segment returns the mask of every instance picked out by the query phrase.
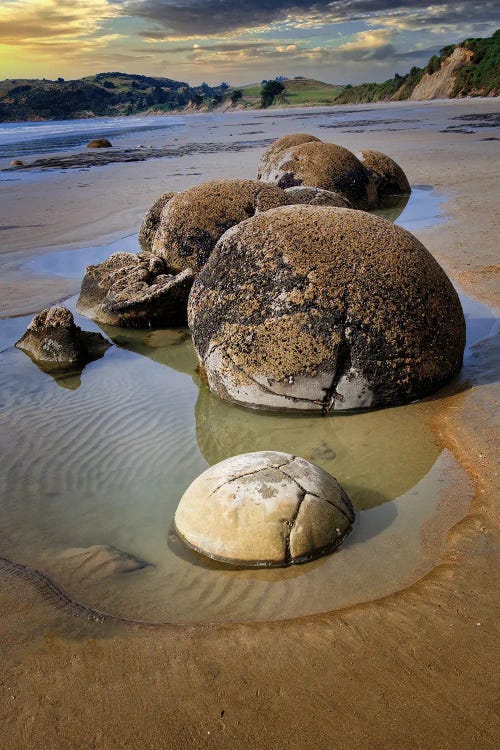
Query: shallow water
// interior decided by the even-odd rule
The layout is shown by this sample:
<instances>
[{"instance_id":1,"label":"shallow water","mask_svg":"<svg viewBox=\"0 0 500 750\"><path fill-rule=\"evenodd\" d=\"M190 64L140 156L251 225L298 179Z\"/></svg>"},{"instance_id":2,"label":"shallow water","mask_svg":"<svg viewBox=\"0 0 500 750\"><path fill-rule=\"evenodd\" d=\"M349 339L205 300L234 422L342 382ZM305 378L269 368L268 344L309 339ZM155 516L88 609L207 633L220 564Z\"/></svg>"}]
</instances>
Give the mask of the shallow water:
<instances>
[{"instance_id":1,"label":"shallow water","mask_svg":"<svg viewBox=\"0 0 500 750\"><path fill-rule=\"evenodd\" d=\"M435 411L436 397L446 409L446 395L468 387L468 380L478 375L472 366L475 343L491 335L496 322L487 308L462 296L468 327L468 351L462 376L431 400L392 409L330 417L257 413L220 401L197 379L195 354L187 331L130 331L108 327L103 330L115 344L103 357L80 372L57 379L40 371L26 355L11 346L26 328L31 316L0 321L0 381L2 460L0 555L43 569L76 598L92 606L126 617L175 622L270 620L323 612L385 595L417 580L437 562L445 532L468 511L470 494L453 492L454 484L464 476L452 456L439 445L427 423ZM354 531L338 552L305 565L275 570L243 570L217 564L185 549L172 531L172 520L179 498L188 485L206 466L236 453L267 449L280 450L304 456L334 474L346 489L359 513ZM82 275L83 263L98 261L115 249L133 249L135 238L129 238L119 246L48 254L29 266L37 272ZM154 564L135 572L121 573L66 557L68 550L108 544ZM424 205L433 217L440 213L430 191L415 191L406 210L411 221L421 220ZM88 330L99 330L97 325L75 313L77 323ZM76 297L66 303L74 311Z\"/></svg>"}]
</instances>

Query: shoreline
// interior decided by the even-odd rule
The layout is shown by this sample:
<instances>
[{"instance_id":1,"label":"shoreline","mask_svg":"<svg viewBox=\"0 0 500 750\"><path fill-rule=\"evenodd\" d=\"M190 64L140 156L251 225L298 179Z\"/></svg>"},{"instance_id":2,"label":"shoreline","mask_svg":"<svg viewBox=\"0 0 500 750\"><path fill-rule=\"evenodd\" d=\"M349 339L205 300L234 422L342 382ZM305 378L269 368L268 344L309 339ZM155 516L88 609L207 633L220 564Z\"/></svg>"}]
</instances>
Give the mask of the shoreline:
<instances>
[{"instance_id":1,"label":"shoreline","mask_svg":"<svg viewBox=\"0 0 500 750\"><path fill-rule=\"evenodd\" d=\"M473 346L478 373L470 389L457 394L438 393L430 423L440 442L451 451L473 485L474 495L468 515L446 534L441 562L418 582L387 597L337 611L284 622L204 626L167 626L162 633L124 633L119 626L87 624L84 639L73 637L71 619L51 608L29 584L0 573L5 685L0 707L7 728L5 734L12 747L38 748L97 746L102 750L148 746L176 748L302 748L305 737L310 747L331 750L332 744L343 750L391 748L459 750L474 746L483 750L496 748L500 726L494 714L493 669L499 630L494 601L498 511L495 507L494 401L499 389L495 383L493 342L487 339ZM414 233L471 296L495 308L498 304L496 258L498 230L494 224L497 178L489 145L466 135L453 136L431 132L335 134L335 140L354 149L373 147L387 152L403 166L413 184L430 183L445 194L443 211L448 221ZM107 222L104 214L98 224L84 223L77 203L66 214L66 236L91 235ZM255 149L237 165L228 164L229 177L254 167L259 155ZM18 278L18 299L43 293L43 286L26 285ZM149 192L143 188L122 218L130 222ZM29 235L20 233L18 253L25 255ZM35 217L48 207L42 199L35 209ZM450 494L467 491L461 483L451 487ZM123 197L132 182L119 186ZM459 160L453 144L462 143ZM12 303L17 292L7 285ZM0 256L2 271L9 255ZM61 230L52 227L53 238Z\"/></svg>"}]
</instances>

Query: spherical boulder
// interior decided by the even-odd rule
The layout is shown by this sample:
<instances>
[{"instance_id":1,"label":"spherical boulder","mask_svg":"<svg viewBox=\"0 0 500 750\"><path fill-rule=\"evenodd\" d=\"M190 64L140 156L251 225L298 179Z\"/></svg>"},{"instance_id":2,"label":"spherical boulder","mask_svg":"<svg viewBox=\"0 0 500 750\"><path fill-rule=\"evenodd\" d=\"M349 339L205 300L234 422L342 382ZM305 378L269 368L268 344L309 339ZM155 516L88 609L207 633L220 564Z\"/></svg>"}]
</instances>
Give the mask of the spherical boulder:
<instances>
[{"instance_id":1,"label":"spherical boulder","mask_svg":"<svg viewBox=\"0 0 500 750\"><path fill-rule=\"evenodd\" d=\"M225 234L195 281L188 301L188 319L197 353L211 390L222 398L253 408L330 411L374 408L406 403L430 394L460 370L465 343L465 322L458 295L439 264L412 234L386 220L358 210L308 206L286 206L249 219Z\"/></svg>"},{"instance_id":2,"label":"spherical boulder","mask_svg":"<svg viewBox=\"0 0 500 750\"><path fill-rule=\"evenodd\" d=\"M384 153L374 150L365 150L360 153L360 161L369 172L376 183L379 203L386 197L409 195L412 191L407 177L402 168L392 159Z\"/></svg>"},{"instance_id":3,"label":"spherical boulder","mask_svg":"<svg viewBox=\"0 0 500 750\"><path fill-rule=\"evenodd\" d=\"M261 163L260 179L286 189L298 185L319 188L339 193L347 198L354 208L368 208L377 206L377 192L375 183L369 173L353 153L338 145L314 140L297 145L270 155L265 154Z\"/></svg>"},{"instance_id":4,"label":"spherical boulder","mask_svg":"<svg viewBox=\"0 0 500 750\"><path fill-rule=\"evenodd\" d=\"M158 197L146 213L139 229L138 238L139 243L143 251L151 253L154 237L160 222L161 213L164 207L176 193L174 192L168 192Z\"/></svg>"},{"instance_id":5,"label":"spherical boulder","mask_svg":"<svg viewBox=\"0 0 500 750\"><path fill-rule=\"evenodd\" d=\"M107 148L111 148L112 146L111 142L105 138L99 138L91 141L87 144L86 148L90 149Z\"/></svg>"},{"instance_id":6,"label":"spherical boulder","mask_svg":"<svg viewBox=\"0 0 500 750\"><path fill-rule=\"evenodd\" d=\"M277 187L255 180L231 179L221 179L202 183L177 194L171 198L161 211L159 225L152 244L152 251L165 258L170 268L178 272L190 267L196 272L200 270L209 257L218 240L226 230L257 213L286 204L287 200L285 193Z\"/></svg>"},{"instance_id":7,"label":"spherical boulder","mask_svg":"<svg viewBox=\"0 0 500 750\"><path fill-rule=\"evenodd\" d=\"M294 133L283 136L274 141L263 154L259 163L257 177L259 179L267 179L261 175L266 174L273 164L278 154L286 149L308 142L320 142L320 139L310 134L298 133Z\"/></svg>"},{"instance_id":8,"label":"spherical boulder","mask_svg":"<svg viewBox=\"0 0 500 750\"><path fill-rule=\"evenodd\" d=\"M191 484L182 497L175 514L174 522L177 533L187 545L204 555L224 562L253 567L285 566L310 560L333 551L351 529L355 518L355 513L349 498L335 479L323 469L300 458L286 453L263 451L235 456L210 467Z\"/></svg>"},{"instance_id":9,"label":"spherical boulder","mask_svg":"<svg viewBox=\"0 0 500 750\"><path fill-rule=\"evenodd\" d=\"M343 207L348 208L352 207L349 201L343 196L337 193L319 188L300 186L295 186L284 190L287 195L289 205L294 205L298 204L307 205Z\"/></svg>"}]
</instances>

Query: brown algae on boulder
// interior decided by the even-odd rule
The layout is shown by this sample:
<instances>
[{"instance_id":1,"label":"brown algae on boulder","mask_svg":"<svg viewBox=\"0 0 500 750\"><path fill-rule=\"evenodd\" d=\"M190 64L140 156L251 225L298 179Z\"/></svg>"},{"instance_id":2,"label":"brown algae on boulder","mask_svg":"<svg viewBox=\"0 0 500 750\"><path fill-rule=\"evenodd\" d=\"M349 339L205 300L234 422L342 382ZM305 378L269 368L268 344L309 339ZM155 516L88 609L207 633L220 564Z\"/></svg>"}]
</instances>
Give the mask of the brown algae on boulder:
<instances>
[{"instance_id":1,"label":"brown algae on boulder","mask_svg":"<svg viewBox=\"0 0 500 750\"><path fill-rule=\"evenodd\" d=\"M77 306L79 312L101 323L110 325L135 328L143 328L184 325L186 321L186 308L188 296L194 277L192 270L188 268L177 274L171 272L164 259L149 253L143 252L135 254L117 252L100 264L88 266L82 284Z\"/></svg>"},{"instance_id":2,"label":"brown algae on boulder","mask_svg":"<svg viewBox=\"0 0 500 750\"><path fill-rule=\"evenodd\" d=\"M39 312L32 320L23 336L16 342L15 346L29 355L32 360L43 370L50 373L62 373L72 370L81 369L87 363L103 356L106 351L111 345L100 333L84 331L74 323L73 315L66 307L55 306Z\"/></svg>"},{"instance_id":3,"label":"brown algae on boulder","mask_svg":"<svg viewBox=\"0 0 500 750\"><path fill-rule=\"evenodd\" d=\"M277 187L255 180L221 179L203 183L176 194L166 204L161 212L159 224L152 245L153 252L165 258L170 268L178 273L189 267L197 273L208 259L218 240L226 230L257 213L287 204L286 194Z\"/></svg>"},{"instance_id":4,"label":"brown algae on boulder","mask_svg":"<svg viewBox=\"0 0 500 750\"><path fill-rule=\"evenodd\" d=\"M360 211L331 207L288 206L248 219L224 235L194 283L189 299L188 316L195 346L212 391L221 397L252 408L333 411L374 408L406 403L432 393L460 370L465 343L465 322L458 296L445 273L424 246L412 234L382 218Z\"/></svg>"},{"instance_id":5,"label":"brown algae on boulder","mask_svg":"<svg viewBox=\"0 0 500 750\"><path fill-rule=\"evenodd\" d=\"M232 457L206 470L188 488L181 499L175 514L175 529L185 543L202 554L219 561L251 567L275 567L305 562L333 551L350 531L355 518L355 512L345 492L332 476L319 467L295 456L272 451L262 451Z\"/></svg>"},{"instance_id":6,"label":"brown algae on boulder","mask_svg":"<svg viewBox=\"0 0 500 750\"><path fill-rule=\"evenodd\" d=\"M407 177L403 170L395 161L385 154L379 151L373 150L363 150L358 158L371 175L376 183L379 203L386 197L409 195L412 191Z\"/></svg>"},{"instance_id":7,"label":"brown algae on boulder","mask_svg":"<svg viewBox=\"0 0 500 750\"><path fill-rule=\"evenodd\" d=\"M164 207L176 193L174 192L167 192L156 199L146 213L139 229L138 238L139 243L143 251L151 253L154 237L160 222L161 213Z\"/></svg>"}]
</instances>

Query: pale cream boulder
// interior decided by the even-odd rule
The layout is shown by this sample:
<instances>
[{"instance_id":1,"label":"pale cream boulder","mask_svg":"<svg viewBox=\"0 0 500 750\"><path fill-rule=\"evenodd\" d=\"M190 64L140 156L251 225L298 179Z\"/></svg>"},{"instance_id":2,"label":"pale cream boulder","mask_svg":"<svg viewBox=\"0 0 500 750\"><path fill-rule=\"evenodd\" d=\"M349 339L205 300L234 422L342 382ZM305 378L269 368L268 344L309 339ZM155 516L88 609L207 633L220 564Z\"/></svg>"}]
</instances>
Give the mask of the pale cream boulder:
<instances>
[{"instance_id":1,"label":"pale cream boulder","mask_svg":"<svg viewBox=\"0 0 500 750\"><path fill-rule=\"evenodd\" d=\"M263 451L231 457L207 469L189 486L181 499L175 515L175 528L179 536L189 547L213 559L229 563L254 567L284 566L305 562L333 551L350 531L355 518L355 512L349 499L336 479L319 467L301 458L285 453L270 451Z\"/></svg>"}]
</instances>

